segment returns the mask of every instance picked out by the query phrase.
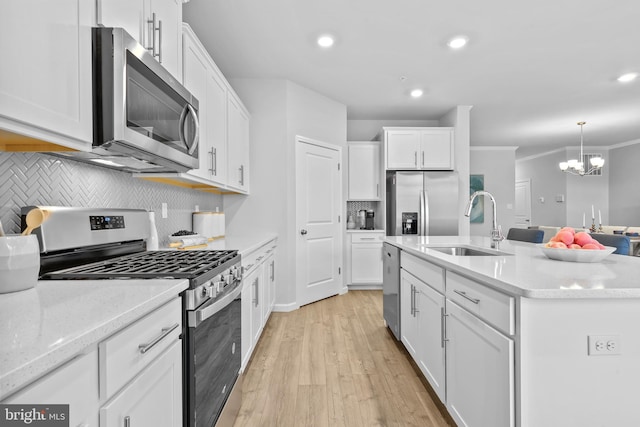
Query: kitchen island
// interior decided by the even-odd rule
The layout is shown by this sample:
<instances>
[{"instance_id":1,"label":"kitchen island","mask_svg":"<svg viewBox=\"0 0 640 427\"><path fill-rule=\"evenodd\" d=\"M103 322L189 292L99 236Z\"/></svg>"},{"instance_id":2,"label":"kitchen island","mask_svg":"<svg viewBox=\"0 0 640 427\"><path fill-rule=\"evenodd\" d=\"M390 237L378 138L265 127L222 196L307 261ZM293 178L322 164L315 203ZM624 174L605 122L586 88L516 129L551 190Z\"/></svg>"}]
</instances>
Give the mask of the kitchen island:
<instances>
[{"instance_id":1,"label":"kitchen island","mask_svg":"<svg viewBox=\"0 0 640 427\"><path fill-rule=\"evenodd\" d=\"M491 250L489 237L454 237L388 236L384 241L401 249L400 289L401 337L405 346L426 378L458 425L479 426L625 426L640 425L640 407L635 403L636 385L640 379L640 281L640 259L633 257L612 254L599 263L574 263L549 260L535 244L511 241L501 242L499 251ZM460 256L447 254L435 249L450 246L476 248L492 254L483 256Z\"/></svg>"}]
</instances>

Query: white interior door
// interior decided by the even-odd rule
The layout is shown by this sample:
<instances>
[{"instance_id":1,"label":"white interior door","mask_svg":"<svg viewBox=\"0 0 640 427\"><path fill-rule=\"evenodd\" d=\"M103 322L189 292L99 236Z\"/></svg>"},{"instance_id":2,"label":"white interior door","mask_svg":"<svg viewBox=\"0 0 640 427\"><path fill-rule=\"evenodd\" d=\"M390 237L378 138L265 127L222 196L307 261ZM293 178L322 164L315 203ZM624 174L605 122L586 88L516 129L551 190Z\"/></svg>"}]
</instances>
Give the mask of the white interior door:
<instances>
[{"instance_id":1,"label":"white interior door","mask_svg":"<svg viewBox=\"0 0 640 427\"><path fill-rule=\"evenodd\" d=\"M531 182L528 180L516 181L515 190L515 226L521 228L526 228L531 225Z\"/></svg>"},{"instance_id":2,"label":"white interior door","mask_svg":"<svg viewBox=\"0 0 640 427\"><path fill-rule=\"evenodd\" d=\"M301 306L339 293L342 287L341 263L342 257L342 237L340 220L342 194L341 173L339 166L342 148L298 137L296 141L296 225L297 229L296 248L296 268L297 300Z\"/></svg>"}]
</instances>

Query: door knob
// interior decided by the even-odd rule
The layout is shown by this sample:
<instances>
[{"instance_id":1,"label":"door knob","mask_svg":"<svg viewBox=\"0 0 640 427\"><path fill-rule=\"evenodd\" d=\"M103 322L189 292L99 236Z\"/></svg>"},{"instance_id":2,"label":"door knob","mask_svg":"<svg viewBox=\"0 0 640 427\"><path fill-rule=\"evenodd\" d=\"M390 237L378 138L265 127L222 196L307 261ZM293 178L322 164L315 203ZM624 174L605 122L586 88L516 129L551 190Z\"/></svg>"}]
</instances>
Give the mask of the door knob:
<instances>
[{"instance_id":1,"label":"door knob","mask_svg":"<svg viewBox=\"0 0 640 427\"><path fill-rule=\"evenodd\" d=\"M306 235L307 234L307 230L303 229L300 231L301 236L302 235Z\"/></svg>"}]
</instances>

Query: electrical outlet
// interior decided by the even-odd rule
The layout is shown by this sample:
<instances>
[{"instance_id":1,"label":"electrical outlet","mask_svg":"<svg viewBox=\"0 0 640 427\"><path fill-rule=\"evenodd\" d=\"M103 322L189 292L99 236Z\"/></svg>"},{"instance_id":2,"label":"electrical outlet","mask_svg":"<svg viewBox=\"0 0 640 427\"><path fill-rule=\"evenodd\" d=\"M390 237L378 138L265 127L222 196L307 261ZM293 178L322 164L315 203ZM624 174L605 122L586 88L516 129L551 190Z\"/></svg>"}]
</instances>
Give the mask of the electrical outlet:
<instances>
[{"instance_id":1,"label":"electrical outlet","mask_svg":"<svg viewBox=\"0 0 640 427\"><path fill-rule=\"evenodd\" d=\"M199 210L199 205L195 205L194 210L194 212L199 212L200 208Z\"/></svg>"},{"instance_id":2,"label":"electrical outlet","mask_svg":"<svg viewBox=\"0 0 640 427\"><path fill-rule=\"evenodd\" d=\"M621 355L620 338L618 335L600 335L596 336L588 335L588 355L594 356L595 355Z\"/></svg>"},{"instance_id":3,"label":"electrical outlet","mask_svg":"<svg viewBox=\"0 0 640 427\"><path fill-rule=\"evenodd\" d=\"M165 219L168 217L167 203L162 203L161 206L161 216L164 220Z\"/></svg>"}]
</instances>

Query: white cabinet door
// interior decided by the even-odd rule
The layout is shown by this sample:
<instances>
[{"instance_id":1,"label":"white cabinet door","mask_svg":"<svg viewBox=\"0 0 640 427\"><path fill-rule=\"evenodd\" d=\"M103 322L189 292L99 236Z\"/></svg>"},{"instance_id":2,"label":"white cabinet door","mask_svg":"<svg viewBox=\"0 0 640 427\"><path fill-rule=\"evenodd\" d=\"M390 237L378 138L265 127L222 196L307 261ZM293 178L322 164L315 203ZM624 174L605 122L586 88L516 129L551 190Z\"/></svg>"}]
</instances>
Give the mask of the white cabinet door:
<instances>
[{"instance_id":1,"label":"white cabinet door","mask_svg":"<svg viewBox=\"0 0 640 427\"><path fill-rule=\"evenodd\" d=\"M156 27L155 34L151 33L146 45L151 46L155 43L156 47L155 54L160 63L174 76L181 81L182 59L182 0L145 0L148 2L147 11L147 20L152 21L154 12L156 16ZM152 40L155 35L155 42Z\"/></svg>"},{"instance_id":2,"label":"white cabinet door","mask_svg":"<svg viewBox=\"0 0 640 427\"><path fill-rule=\"evenodd\" d=\"M417 342L417 363L422 372L442 402L445 402L445 352L443 330L445 297L426 284L416 280L414 284L417 290L415 306L417 306L417 329L419 338Z\"/></svg>"},{"instance_id":3,"label":"white cabinet door","mask_svg":"<svg viewBox=\"0 0 640 427\"><path fill-rule=\"evenodd\" d=\"M183 83L186 89L192 93L198 100L199 120L200 125L199 130L199 144L198 148L199 168L189 171L188 173L204 178L209 178L210 174L211 160L208 154L211 148L209 133L209 121L211 114L209 110L209 106L207 94L209 74L209 69L206 56L201 50L199 44L195 41L190 33L185 32L183 42Z\"/></svg>"},{"instance_id":4,"label":"white cabinet door","mask_svg":"<svg viewBox=\"0 0 640 427\"><path fill-rule=\"evenodd\" d=\"M173 427L182 425L182 348L181 341L177 341L161 355L107 404L100 409L100 427L144 426L165 427Z\"/></svg>"},{"instance_id":5,"label":"white cabinet door","mask_svg":"<svg viewBox=\"0 0 640 427\"><path fill-rule=\"evenodd\" d=\"M382 256L382 242L376 242L374 243L352 243L351 248L351 282L354 283L381 284L383 275Z\"/></svg>"},{"instance_id":6,"label":"white cabinet door","mask_svg":"<svg viewBox=\"0 0 640 427\"><path fill-rule=\"evenodd\" d=\"M401 282L400 287L400 309L401 341L405 346L407 350L415 360L417 356L417 321L415 309L415 278L402 269L400 278Z\"/></svg>"},{"instance_id":7,"label":"white cabinet door","mask_svg":"<svg viewBox=\"0 0 640 427\"><path fill-rule=\"evenodd\" d=\"M514 426L514 341L503 335L470 313L447 300L446 309L448 315L446 324L447 348L446 356L447 376L447 408L454 419L459 426L478 427L490 426L495 427Z\"/></svg>"},{"instance_id":8,"label":"white cabinet door","mask_svg":"<svg viewBox=\"0 0 640 427\"><path fill-rule=\"evenodd\" d=\"M228 128L228 185L242 192L249 192L249 118L248 114L244 109L241 103L232 92L229 92L227 98Z\"/></svg>"},{"instance_id":9,"label":"white cabinet door","mask_svg":"<svg viewBox=\"0 0 640 427\"><path fill-rule=\"evenodd\" d=\"M249 277L243 278L243 288L241 294L241 342L242 360L241 371L244 371L248 363L253 350L253 337L251 329L251 316L253 303L252 302L252 285L246 280L250 278Z\"/></svg>"},{"instance_id":10,"label":"white cabinet door","mask_svg":"<svg viewBox=\"0 0 640 427\"><path fill-rule=\"evenodd\" d=\"M208 174L208 178L216 184L225 185L227 182L227 90L226 81L222 75L215 69L211 69L207 77L207 114L206 118L207 124L207 134L209 151L205 154L210 162L210 168L206 167ZM209 163L204 162L205 167ZM201 158L201 168L203 162Z\"/></svg>"},{"instance_id":11,"label":"white cabinet door","mask_svg":"<svg viewBox=\"0 0 640 427\"><path fill-rule=\"evenodd\" d=\"M76 0L64 0L49 2L37 0L3 1L0 16L0 49L2 53L0 71L0 128L83 151L90 149L92 140L92 100L91 29L93 25L95 9L93 2Z\"/></svg>"},{"instance_id":12,"label":"white cabinet door","mask_svg":"<svg viewBox=\"0 0 640 427\"><path fill-rule=\"evenodd\" d=\"M246 280L247 284L243 285L249 287L250 317L251 343L251 347L254 348L259 338L262 331L263 320L262 311L263 286L263 273L262 264L256 268L242 280Z\"/></svg>"},{"instance_id":13,"label":"white cabinet door","mask_svg":"<svg viewBox=\"0 0 640 427\"><path fill-rule=\"evenodd\" d=\"M454 170L453 153L453 130L450 128L431 128L429 129L420 131L420 169L425 170Z\"/></svg>"},{"instance_id":14,"label":"white cabinet door","mask_svg":"<svg viewBox=\"0 0 640 427\"><path fill-rule=\"evenodd\" d=\"M415 130L391 130L385 132L386 168L387 169L418 169L418 158L420 146L420 134Z\"/></svg>"},{"instance_id":15,"label":"white cabinet door","mask_svg":"<svg viewBox=\"0 0 640 427\"><path fill-rule=\"evenodd\" d=\"M368 142L364 143L349 143L348 150L348 200L380 200L381 196L380 176L381 172L380 159L380 145L376 142Z\"/></svg>"},{"instance_id":16,"label":"white cabinet door","mask_svg":"<svg viewBox=\"0 0 640 427\"><path fill-rule=\"evenodd\" d=\"M23 404L34 405L69 404L69 416L68 425L77 426L98 427L98 412L99 406L98 383L98 352L94 350L89 353L76 358L2 402L6 404Z\"/></svg>"},{"instance_id":17,"label":"white cabinet door","mask_svg":"<svg viewBox=\"0 0 640 427\"><path fill-rule=\"evenodd\" d=\"M97 0L97 8L98 24L107 27L122 27L143 46L174 76L181 81L182 74L182 32L181 28L182 22L182 0Z\"/></svg>"}]
</instances>

